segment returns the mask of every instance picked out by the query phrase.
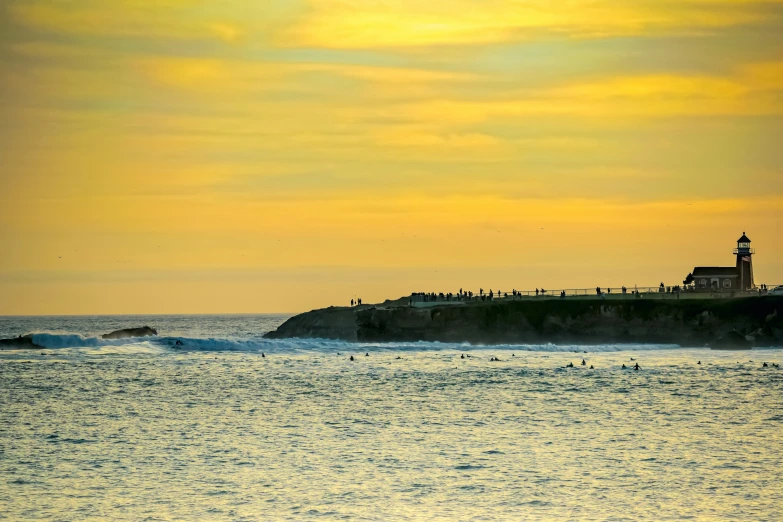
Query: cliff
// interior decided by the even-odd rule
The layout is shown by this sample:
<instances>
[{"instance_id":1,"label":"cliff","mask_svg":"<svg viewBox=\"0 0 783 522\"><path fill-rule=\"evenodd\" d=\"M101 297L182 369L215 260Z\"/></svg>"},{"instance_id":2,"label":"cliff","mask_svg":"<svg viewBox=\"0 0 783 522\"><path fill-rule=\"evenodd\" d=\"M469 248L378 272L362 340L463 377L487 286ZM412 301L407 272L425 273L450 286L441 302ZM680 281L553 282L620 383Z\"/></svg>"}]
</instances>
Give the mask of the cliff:
<instances>
[{"instance_id":1,"label":"cliff","mask_svg":"<svg viewBox=\"0 0 783 522\"><path fill-rule=\"evenodd\" d=\"M420 341L465 342L481 344L522 343L526 344L559 343L593 344L602 343L649 343L678 344L684 346L727 346L727 341L748 336L748 344L759 346L783 346L783 296L764 296L723 299L629 299L616 301L593 299L550 299L473 303L461 305L447 304L421 308L398 305L365 306L354 308L330 308L308 312L291 318L273 332L266 334L267 338L321 338L363 342L401 342Z\"/></svg>"}]
</instances>

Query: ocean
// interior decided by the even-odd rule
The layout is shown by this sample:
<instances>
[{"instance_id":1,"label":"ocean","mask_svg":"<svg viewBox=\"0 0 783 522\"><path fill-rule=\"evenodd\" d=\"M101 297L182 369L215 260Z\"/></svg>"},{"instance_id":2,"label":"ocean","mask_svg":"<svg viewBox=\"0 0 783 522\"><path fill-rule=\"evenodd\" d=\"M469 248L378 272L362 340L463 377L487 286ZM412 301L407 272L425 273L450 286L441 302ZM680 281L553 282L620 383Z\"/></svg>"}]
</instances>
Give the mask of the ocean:
<instances>
[{"instance_id":1,"label":"ocean","mask_svg":"<svg viewBox=\"0 0 783 522\"><path fill-rule=\"evenodd\" d=\"M0 520L254 521L259 520L753 520L783 521L783 368L783 350L722 351L667 345L552 346L544 345L477 346L436 343L355 344L322 340L266 340L261 337L288 317L281 315L213 316L0 317L0 339L33 332L44 350L0 350ZM158 329L159 337L104 341L99 334L144 324Z\"/></svg>"}]
</instances>

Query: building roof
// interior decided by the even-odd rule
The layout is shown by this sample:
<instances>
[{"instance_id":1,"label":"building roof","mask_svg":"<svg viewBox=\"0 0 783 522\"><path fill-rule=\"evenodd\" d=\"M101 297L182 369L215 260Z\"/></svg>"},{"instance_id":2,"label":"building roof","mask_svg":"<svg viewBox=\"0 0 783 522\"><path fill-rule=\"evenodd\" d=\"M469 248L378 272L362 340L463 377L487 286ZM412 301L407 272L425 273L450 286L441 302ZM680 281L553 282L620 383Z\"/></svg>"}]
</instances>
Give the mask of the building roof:
<instances>
[{"instance_id":1,"label":"building roof","mask_svg":"<svg viewBox=\"0 0 783 522\"><path fill-rule=\"evenodd\" d=\"M743 234L741 238L736 241L739 243L750 243L751 241L745 234L745 232L743 232Z\"/></svg>"},{"instance_id":2,"label":"building roof","mask_svg":"<svg viewBox=\"0 0 783 522\"><path fill-rule=\"evenodd\" d=\"M737 277L740 276L736 267L695 267L692 273L693 277Z\"/></svg>"}]
</instances>

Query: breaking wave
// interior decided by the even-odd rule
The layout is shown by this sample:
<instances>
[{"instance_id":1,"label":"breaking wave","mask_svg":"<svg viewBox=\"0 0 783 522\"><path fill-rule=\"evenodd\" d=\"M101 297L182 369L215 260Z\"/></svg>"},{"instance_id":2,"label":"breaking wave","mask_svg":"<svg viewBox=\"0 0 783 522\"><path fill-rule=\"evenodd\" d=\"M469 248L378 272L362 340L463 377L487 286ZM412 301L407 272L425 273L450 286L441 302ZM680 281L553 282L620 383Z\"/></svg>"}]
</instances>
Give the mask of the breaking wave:
<instances>
[{"instance_id":1,"label":"breaking wave","mask_svg":"<svg viewBox=\"0 0 783 522\"><path fill-rule=\"evenodd\" d=\"M357 343L323 339L265 339L258 337L245 339L170 337L142 337L111 340L74 334L54 333L34 333L31 338L36 346L48 349L77 348L97 348L138 345L153 346L175 351L192 351L221 352L225 351L283 353L310 352L393 351L444 351L448 350L463 351L488 349L497 350L543 352L604 352L679 349L680 345L666 344L604 344L598 345L514 344L485 345L462 343L423 342Z\"/></svg>"}]
</instances>

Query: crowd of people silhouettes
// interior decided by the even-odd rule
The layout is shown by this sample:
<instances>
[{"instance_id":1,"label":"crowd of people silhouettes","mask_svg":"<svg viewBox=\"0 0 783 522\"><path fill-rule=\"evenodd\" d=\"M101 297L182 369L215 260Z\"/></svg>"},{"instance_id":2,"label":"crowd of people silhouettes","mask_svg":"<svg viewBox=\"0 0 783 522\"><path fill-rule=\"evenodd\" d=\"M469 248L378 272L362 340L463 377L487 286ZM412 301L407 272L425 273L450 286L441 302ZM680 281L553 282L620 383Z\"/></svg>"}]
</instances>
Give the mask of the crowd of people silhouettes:
<instances>
[{"instance_id":1,"label":"crowd of people silhouettes","mask_svg":"<svg viewBox=\"0 0 783 522\"><path fill-rule=\"evenodd\" d=\"M413 292L408 299L410 305L417 303L464 302L489 302L499 299L511 299L516 300L534 297L553 297L557 295L562 299L570 296L575 297L584 297L592 291L580 289L549 291L544 288L536 288L531 291L522 291L514 289L510 292L504 292L499 289L490 289L486 292L482 286L476 293L460 288L456 293L432 292ZM666 286L662 281L658 287L645 287L641 290L637 288L631 289L625 286L617 287L595 287L595 295L603 299L614 294L618 294L623 296L630 295L636 298L642 298L644 293L651 294L673 294L672 298L679 298L681 292L686 292L693 289L679 285ZM350 300L350 307L362 306L362 298L356 298ZM767 286L763 284L758 287L759 294L764 294L768 292Z\"/></svg>"},{"instance_id":2,"label":"crowd of people silhouettes","mask_svg":"<svg viewBox=\"0 0 783 522\"><path fill-rule=\"evenodd\" d=\"M510 293L491 289L487 291L480 287L478 292L466 291L461 288L456 293L418 292L411 294L409 303L452 302L484 302L510 298L514 300L533 297L546 297L557 295L563 299L571 295L575 297L587 295L587 291L577 290L561 290L553 292L538 287L531 291L520 291L513 288ZM639 289L630 289L626 286L604 288L597 286L594 293L599 297L604 298L614 293L624 295L632 295L638 298L643 296ZM656 292L654 288L645 288L648 293L657 293L678 294L684 289L679 285L666 287L662 282ZM759 289L764 289L762 284Z\"/></svg>"}]
</instances>

